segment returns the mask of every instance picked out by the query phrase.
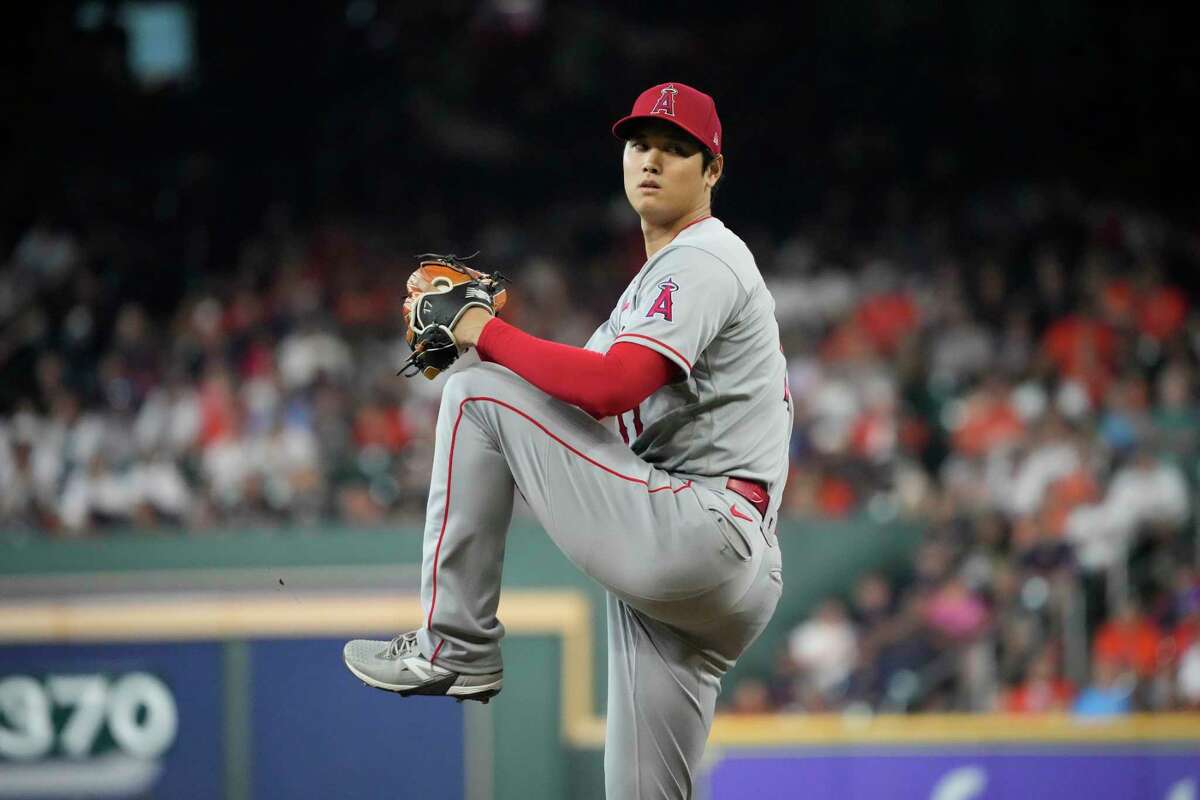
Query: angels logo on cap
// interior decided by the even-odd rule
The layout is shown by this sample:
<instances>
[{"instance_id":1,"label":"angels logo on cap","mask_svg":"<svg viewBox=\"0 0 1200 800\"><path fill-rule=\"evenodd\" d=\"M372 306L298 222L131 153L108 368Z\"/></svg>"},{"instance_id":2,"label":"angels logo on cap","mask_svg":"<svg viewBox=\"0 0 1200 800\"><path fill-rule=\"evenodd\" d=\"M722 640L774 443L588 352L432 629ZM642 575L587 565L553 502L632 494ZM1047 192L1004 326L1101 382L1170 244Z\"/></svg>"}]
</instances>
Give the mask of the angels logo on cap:
<instances>
[{"instance_id":1,"label":"angels logo on cap","mask_svg":"<svg viewBox=\"0 0 1200 800\"><path fill-rule=\"evenodd\" d=\"M677 82L668 82L651 87L642 93L634 103L631 113L618 121L612 129L615 136L626 140L636 121L646 119L665 119L689 134L717 155L721 153L722 139L721 124L712 97L688 85Z\"/></svg>"},{"instance_id":2,"label":"angels logo on cap","mask_svg":"<svg viewBox=\"0 0 1200 800\"><path fill-rule=\"evenodd\" d=\"M675 101L678 91L673 85L669 84L661 89L659 98L650 112L652 114L665 114L673 117L676 115L675 110Z\"/></svg>"}]
</instances>

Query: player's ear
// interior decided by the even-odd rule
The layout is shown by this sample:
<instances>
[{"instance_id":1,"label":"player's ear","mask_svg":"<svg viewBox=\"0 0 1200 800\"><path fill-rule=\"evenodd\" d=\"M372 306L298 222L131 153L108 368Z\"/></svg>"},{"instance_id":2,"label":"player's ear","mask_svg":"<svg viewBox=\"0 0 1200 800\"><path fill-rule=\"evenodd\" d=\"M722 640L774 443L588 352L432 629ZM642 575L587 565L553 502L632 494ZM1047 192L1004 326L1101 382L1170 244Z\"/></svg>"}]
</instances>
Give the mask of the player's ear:
<instances>
[{"instance_id":1,"label":"player's ear","mask_svg":"<svg viewBox=\"0 0 1200 800\"><path fill-rule=\"evenodd\" d=\"M706 180L707 184L710 189L714 187L720 179L723 173L724 163L724 156L723 155L716 155L708 165L707 169Z\"/></svg>"}]
</instances>

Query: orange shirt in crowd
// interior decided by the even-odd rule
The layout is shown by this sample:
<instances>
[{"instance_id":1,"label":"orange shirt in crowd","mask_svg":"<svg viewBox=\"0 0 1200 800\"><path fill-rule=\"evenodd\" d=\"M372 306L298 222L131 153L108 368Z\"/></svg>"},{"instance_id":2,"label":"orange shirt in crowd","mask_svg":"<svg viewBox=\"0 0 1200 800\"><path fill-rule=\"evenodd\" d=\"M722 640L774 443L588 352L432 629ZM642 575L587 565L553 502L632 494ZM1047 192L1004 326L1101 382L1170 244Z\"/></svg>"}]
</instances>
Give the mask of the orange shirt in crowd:
<instances>
[{"instance_id":1,"label":"orange shirt in crowd","mask_svg":"<svg viewBox=\"0 0 1200 800\"><path fill-rule=\"evenodd\" d=\"M370 405L359 410L354 423L354 435L356 443L361 447L375 445L391 452L398 452L411 440L411 429L401 410L396 406L386 407Z\"/></svg>"},{"instance_id":2,"label":"orange shirt in crowd","mask_svg":"<svg viewBox=\"0 0 1200 800\"><path fill-rule=\"evenodd\" d=\"M827 518L845 518L853 511L856 499L853 488L849 482L839 477L826 475L821 480L817 490L815 499L820 513Z\"/></svg>"},{"instance_id":3,"label":"orange shirt in crowd","mask_svg":"<svg viewBox=\"0 0 1200 800\"><path fill-rule=\"evenodd\" d=\"M1188 306L1186 297L1182 291L1174 287L1163 286L1153 289L1144 295L1137 304L1137 326L1140 332L1161 342L1170 339L1182 330L1187 316Z\"/></svg>"},{"instance_id":4,"label":"orange shirt in crowd","mask_svg":"<svg viewBox=\"0 0 1200 800\"><path fill-rule=\"evenodd\" d=\"M1075 695L1075 687L1068 681L1060 678L1051 680L1029 680L1006 694L1002 704L1004 711L1011 713L1038 713L1064 710L1069 707Z\"/></svg>"},{"instance_id":5,"label":"orange shirt in crowd","mask_svg":"<svg viewBox=\"0 0 1200 800\"><path fill-rule=\"evenodd\" d=\"M1075 508L1082 504L1097 502L1100 497L1100 489L1090 472L1082 467L1054 482L1047 490L1041 513L1044 527L1049 531L1057 535L1062 535L1065 531L1067 519Z\"/></svg>"},{"instance_id":6,"label":"orange shirt in crowd","mask_svg":"<svg viewBox=\"0 0 1200 800\"><path fill-rule=\"evenodd\" d=\"M1134 669L1140 677L1149 677L1156 671L1161 637L1157 627L1143 617L1139 617L1131 622L1123 622L1117 619L1110 620L1101 626L1094 640L1093 651L1093 658L1116 662Z\"/></svg>"},{"instance_id":7,"label":"orange shirt in crowd","mask_svg":"<svg viewBox=\"0 0 1200 800\"><path fill-rule=\"evenodd\" d=\"M1111 328L1102 322L1079 315L1069 315L1053 323L1046 332L1042 340L1041 347L1043 353L1058 371L1083 383L1087 388L1093 402L1099 402L1103 397L1111 377L1113 363L1116 355L1117 337Z\"/></svg>"},{"instance_id":8,"label":"orange shirt in crowd","mask_svg":"<svg viewBox=\"0 0 1200 800\"><path fill-rule=\"evenodd\" d=\"M338 296L335 306L337 318L340 324L350 327L358 325L380 325L396 318L402 306L402 299L398 299L393 292L382 290L377 286L360 289L346 290Z\"/></svg>"},{"instance_id":9,"label":"orange shirt in crowd","mask_svg":"<svg viewBox=\"0 0 1200 800\"><path fill-rule=\"evenodd\" d=\"M1112 330L1104 323L1079 315L1069 315L1054 322L1045 333L1042 343L1042 349L1060 371L1073 375L1085 375L1095 363L1111 364L1115 355L1116 337Z\"/></svg>"},{"instance_id":10,"label":"orange shirt in crowd","mask_svg":"<svg viewBox=\"0 0 1200 800\"><path fill-rule=\"evenodd\" d=\"M884 353L894 353L907 334L916 329L919 321L916 305L911 296L906 293L894 293L877 295L866 300L858 307L855 316L857 323L866 333L877 351Z\"/></svg>"},{"instance_id":11,"label":"orange shirt in crowd","mask_svg":"<svg viewBox=\"0 0 1200 800\"><path fill-rule=\"evenodd\" d=\"M205 379L199 389L200 427L198 438L201 445L205 447L236 435L238 418L236 401L228 377L222 374L218 374Z\"/></svg>"},{"instance_id":12,"label":"orange shirt in crowd","mask_svg":"<svg viewBox=\"0 0 1200 800\"><path fill-rule=\"evenodd\" d=\"M872 357L875 352L870 338L860 324L849 318L832 329L821 344L821 358L828 362L855 362Z\"/></svg>"},{"instance_id":13,"label":"orange shirt in crowd","mask_svg":"<svg viewBox=\"0 0 1200 800\"><path fill-rule=\"evenodd\" d=\"M1131 324L1134 316L1137 299L1136 292L1132 282L1124 279L1114 279L1105 284L1101 293L1101 303L1107 319L1118 325L1123 326Z\"/></svg>"},{"instance_id":14,"label":"orange shirt in crowd","mask_svg":"<svg viewBox=\"0 0 1200 800\"><path fill-rule=\"evenodd\" d=\"M1174 654L1176 658L1187 650L1200 636L1200 619L1190 618L1179 623L1173 632L1172 636L1174 647Z\"/></svg>"},{"instance_id":15,"label":"orange shirt in crowd","mask_svg":"<svg viewBox=\"0 0 1200 800\"><path fill-rule=\"evenodd\" d=\"M1024 424L1012 405L1006 401L997 401L985 395L979 395L969 401L963 422L954 433L953 440L956 449L968 455L981 455L1000 445L1016 442L1024 435Z\"/></svg>"}]
</instances>

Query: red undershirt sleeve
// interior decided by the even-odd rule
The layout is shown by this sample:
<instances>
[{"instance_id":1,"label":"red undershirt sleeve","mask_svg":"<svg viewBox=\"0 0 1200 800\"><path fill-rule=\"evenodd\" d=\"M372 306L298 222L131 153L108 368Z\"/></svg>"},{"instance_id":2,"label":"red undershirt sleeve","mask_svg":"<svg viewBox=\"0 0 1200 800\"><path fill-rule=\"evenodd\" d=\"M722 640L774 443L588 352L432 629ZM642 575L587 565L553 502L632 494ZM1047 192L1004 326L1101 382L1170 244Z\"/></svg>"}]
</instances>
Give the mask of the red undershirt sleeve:
<instances>
[{"instance_id":1,"label":"red undershirt sleeve","mask_svg":"<svg viewBox=\"0 0 1200 800\"><path fill-rule=\"evenodd\" d=\"M482 360L497 363L506 367L551 396L579 407L597 419L618 414L633 408L658 389L679 377L679 367L656 351L630 342L617 342L605 353L599 353L534 337L496 317L484 327L476 346Z\"/></svg>"}]
</instances>

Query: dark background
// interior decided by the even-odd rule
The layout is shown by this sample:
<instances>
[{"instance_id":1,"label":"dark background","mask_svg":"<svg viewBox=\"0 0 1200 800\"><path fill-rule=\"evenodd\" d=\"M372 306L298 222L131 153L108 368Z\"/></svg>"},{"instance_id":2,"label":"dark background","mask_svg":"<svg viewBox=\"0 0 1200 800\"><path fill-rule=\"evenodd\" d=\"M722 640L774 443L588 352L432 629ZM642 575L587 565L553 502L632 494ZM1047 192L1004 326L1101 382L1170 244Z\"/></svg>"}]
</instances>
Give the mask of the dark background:
<instances>
[{"instance_id":1,"label":"dark background","mask_svg":"<svg viewBox=\"0 0 1200 800\"><path fill-rule=\"evenodd\" d=\"M504 16L488 3L367 3L352 22L346 3L195 3L196 65L190 80L150 89L137 85L124 62L125 35L114 23L80 31L75 3L32 4L7 34L15 38L1 82L9 144L4 149L0 250L6 250L39 213L79 227L137 225L180 253L201 230L210 243L202 268L222 270L273 203L284 201L298 220L343 213L403 226L430 214L456 243L469 248L482 222L545 216L562 200L598 202L614 193L618 148L606 130L644 87L667 79L691 83L715 95L727 129L729 174L719 205L734 229L762 224L777 233L819 213L851 213L860 234L870 236L892 191L906 191L915 210L954 205L963 190L1033 181L1069 183L1096 197L1112 195L1194 221L1196 197L1191 169L1194 140L1182 121L1200 99L1200 76L1189 30L1161 8L1080 2L874 3L838 1L767 15L722 4L551 3L527 17ZM145 253L132 292L154 296L180 290L178 272L167 274Z\"/></svg>"}]
</instances>

